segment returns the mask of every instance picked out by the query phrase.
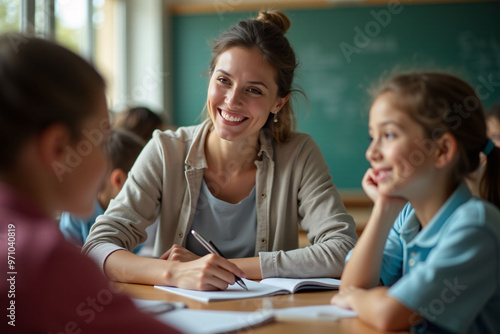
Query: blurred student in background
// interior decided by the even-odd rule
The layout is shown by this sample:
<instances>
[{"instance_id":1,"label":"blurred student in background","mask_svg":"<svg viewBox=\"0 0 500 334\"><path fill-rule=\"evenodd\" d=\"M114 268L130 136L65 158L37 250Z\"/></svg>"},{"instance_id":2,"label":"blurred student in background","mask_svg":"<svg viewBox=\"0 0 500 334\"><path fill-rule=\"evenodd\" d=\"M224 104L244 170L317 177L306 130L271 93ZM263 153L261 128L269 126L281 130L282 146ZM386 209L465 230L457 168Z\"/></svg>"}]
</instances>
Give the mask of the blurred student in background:
<instances>
[{"instance_id":1,"label":"blurred student in background","mask_svg":"<svg viewBox=\"0 0 500 334\"><path fill-rule=\"evenodd\" d=\"M158 114L145 106L136 106L134 107L130 107L115 116L113 123L113 127L117 129L124 129L134 133L141 137L146 143L151 139L154 131L158 130L162 131L167 130L174 130L178 128L169 122L164 122ZM146 228L146 232L148 236L146 242L139 248L139 252L136 252L137 246L133 252L139 255L148 257L152 256L158 225L158 219L154 223Z\"/></svg>"},{"instance_id":2,"label":"blurred student in background","mask_svg":"<svg viewBox=\"0 0 500 334\"><path fill-rule=\"evenodd\" d=\"M175 129L175 127L163 121L157 113L146 107L140 106L129 108L122 112L116 115L113 125L114 128L120 128L125 129L137 134L147 142L151 139L154 130L159 130L163 131L167 129Z\"/></svg>"},{"instance_id":3,"label":"blurred student in background","mask_svg":"<svg viewBox=\"0 0 500 334\"><path fill-rule=\"evenodd\" d=\"M0 280L0 307L7 312L0 323L0 332L37 333L83 332L88 333L172 333L177 332L138 310L129 298L116 293L93 262L65 240L52 217L57 209L83 215L91 213L107 167L105 147L109 133L109 124L103 79L90 64L74 53L52 42L14 33L0 35L0 142L0 250L3 273L12 272L8 278ZM16 259L8 264L8 254Z\"/></svg>"},{"instance_id":4,"label":"blurred student in background","mask_svg":"<svg viewBox=\"0 0 500 334\"><path fill-rule=\"evenodd\" d=\"M112 199L118 194L126 180L129 172L137 157L142 150L145 144L144 140L130 131L121 129L117 129L112 131L109 141L106 146L106 151L109 161L109 166L101 188L98 193L95 201L93 211L90 215L82 216L74 214L66 211L62 213L60 221L60 228L66 239L81 248L85 242L92 226L94 225L96 217L103 214ZM137 253L141 248L142 244L135 248L134 252Z\"/></svg>"},{"instance_id":5,"label":"blurred student in background","mask_svg":"<svg viewBox=\"0 0 500 334\"><path fill-rule=\"evenodd\" d=\"M500 102L491 107L491 108L487 114L487 120L486 118L487 123L487 127L488 137L494 142L497 147L500 147Z\"/></svg>"}]
</instances>

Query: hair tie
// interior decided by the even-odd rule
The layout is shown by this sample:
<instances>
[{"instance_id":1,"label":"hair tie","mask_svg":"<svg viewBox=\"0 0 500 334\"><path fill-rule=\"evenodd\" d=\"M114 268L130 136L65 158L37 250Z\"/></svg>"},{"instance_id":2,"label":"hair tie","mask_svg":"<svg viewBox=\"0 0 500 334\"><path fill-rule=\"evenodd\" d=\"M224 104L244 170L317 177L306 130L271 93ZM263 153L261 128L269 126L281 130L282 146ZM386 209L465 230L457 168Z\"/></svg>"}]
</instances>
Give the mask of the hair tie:
<instances>
[{"instance_id":1,"label":"hair tie","mask_svg":"<svg viewBox=\"0 0 500 334\"><path fill-rule=\"evenodd\" d=\"M488 137L488 140L483 150L482 151L487 157L491 152L495 146L494 142L490 139Z\"/></svg>"}]
</instances>

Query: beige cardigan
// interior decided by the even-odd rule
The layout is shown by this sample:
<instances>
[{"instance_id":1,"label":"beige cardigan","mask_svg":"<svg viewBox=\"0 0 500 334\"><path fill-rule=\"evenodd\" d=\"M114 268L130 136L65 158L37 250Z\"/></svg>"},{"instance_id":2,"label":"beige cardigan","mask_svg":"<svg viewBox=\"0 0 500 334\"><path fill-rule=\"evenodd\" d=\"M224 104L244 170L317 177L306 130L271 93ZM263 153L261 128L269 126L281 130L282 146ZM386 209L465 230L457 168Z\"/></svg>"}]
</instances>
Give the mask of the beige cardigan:
<instances>
[{"instance_id":1,"label":"beige cardigan","mask_svg":"<svg viewBox=\"0 0 500 334\"><path fill-rule=\"evenodd\" d=\"M308 134L292 133L289 142L278 144L268 130L261 130L260 137L261 148L258 155L256 179L257 235L255 255L259 257L263 277L340 277L347 253L353 248L357 239L353 218L348 215L330 176L327 165L317 145ZM180 128L176 131L155 132L151 141L147 144L131 171L122 191L110 204L104 215L98 217L82 250L102 266L107 257L113 252L120 249L132 250L147 239L145 229L159 217L159 223L155 242L154 255L159 257L175 243L184 246L196 208L204 171L207 166L204 150L205 140L212 126L208 120L199 125ZM306 231L312 246L298 249L298 224Z\"/></svg>"}]
</instances>

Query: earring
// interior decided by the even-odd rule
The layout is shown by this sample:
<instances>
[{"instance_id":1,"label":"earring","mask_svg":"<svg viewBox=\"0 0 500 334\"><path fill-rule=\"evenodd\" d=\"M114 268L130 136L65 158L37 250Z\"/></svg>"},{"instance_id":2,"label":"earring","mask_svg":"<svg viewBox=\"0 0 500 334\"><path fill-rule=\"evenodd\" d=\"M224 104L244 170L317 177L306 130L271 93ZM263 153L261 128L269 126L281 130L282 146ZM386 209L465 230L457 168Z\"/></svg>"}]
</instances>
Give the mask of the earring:
<instances>
[{"instance_id":1,"label":"earring","mask_svg":"<svg viewBox=\"0 0 500 334\"><path fill-rule=\"evenodd\" d=\"M274 123L277 123L278 121L278 111L276 111L276 113L274 115L274 120L273 118Z\"/></svg>"}]
</instances>

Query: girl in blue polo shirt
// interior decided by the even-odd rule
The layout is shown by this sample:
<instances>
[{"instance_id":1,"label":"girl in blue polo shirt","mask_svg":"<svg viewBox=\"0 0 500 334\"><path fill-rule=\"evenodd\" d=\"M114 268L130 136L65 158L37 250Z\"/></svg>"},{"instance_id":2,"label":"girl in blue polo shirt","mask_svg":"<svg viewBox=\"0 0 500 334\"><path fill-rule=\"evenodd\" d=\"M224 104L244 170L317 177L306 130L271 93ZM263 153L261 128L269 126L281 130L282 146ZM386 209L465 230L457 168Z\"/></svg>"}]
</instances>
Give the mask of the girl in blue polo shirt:
<instances>
[{"instance_id":1,"label":"girl in blue polo shirt","mask_svg":"<svg viewBox=\"0 0 500 334\"><path fill-rule=\"evenodd\" d=\"M365 156L371 164L362 181L363 189L375 203L367 226L349 258L343 274L340 292L332 298L332 304L355 310L361 320L381 330L403 330L411 328L416 332L463 333L500 333L500 213L498 209L500 194L500 151L487 136L485 118L481 104L472 87L460 79L444 73L408 73L391 78L378 89L370 111L369 132L372 139ZM486 165L480 184L481 199L472 196L464 180L466 176L478 168L481 154L486 156Z\"/></svg>"}]
</instances>

